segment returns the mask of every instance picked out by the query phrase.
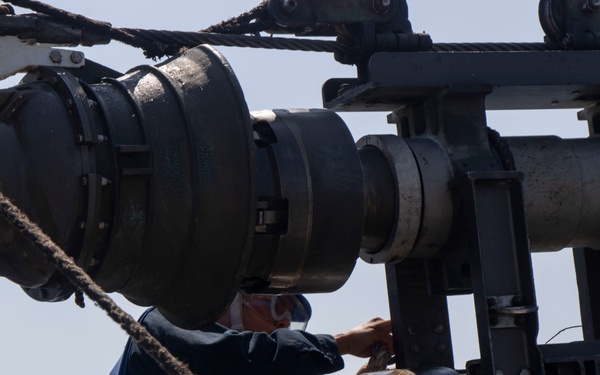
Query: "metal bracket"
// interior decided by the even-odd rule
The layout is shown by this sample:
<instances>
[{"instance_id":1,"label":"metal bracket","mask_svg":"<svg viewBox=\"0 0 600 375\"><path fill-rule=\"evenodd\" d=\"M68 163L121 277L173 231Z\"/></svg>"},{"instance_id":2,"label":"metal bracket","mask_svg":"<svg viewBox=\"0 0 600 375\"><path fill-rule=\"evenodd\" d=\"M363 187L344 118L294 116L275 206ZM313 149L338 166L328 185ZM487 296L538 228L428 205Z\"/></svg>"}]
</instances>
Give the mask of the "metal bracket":
<instances>
[{"instance_id":1,"label":"metal bracket","mask_svg":"<svg viewBox=\"0 0 600 375\"><path fill-rule=\"evenodd\" d=\"M41 66L50 67L79 68L84 66L85 62L84 54L82 52L63 49L52 48L48 46L44 46L37 44L28 44L12 36L0 36L0 59L2 63L0 66L0 80L20 72L24 72L34 67Z\"/></svg>"},{"instance_id":2,"label":"metal bracket","mask_svg":"<svg viewBox=\"0 0 600 375\"><path fill-rule=\"evenodd\" d=\"M309 0L269 0L268 6L269 18L278 26L270 31L280 33L289 33L301 36L336 36L340 42L352 48L350 53L336 53L335 58L341 63L362 65L367 62L367 57L378 51L423 51L430 50L432 46L432 41L429 35L424 33L413 33L411 25L408 19L408 6L405 0L331 0L327 1Z\"/></svg>"},{"instance_id":3,"label":"metal bracket","mask_svg":"<svg viewBox=\"0 0 600 375\"><path fill-rule=\"evenodd\" d=\"M288 212L288 203L287 199L277 198L269 197L271 198L259 198L257 202L257 211L255 233L266 234L284 234L287 232Z\"/></svg>"},{"instance_id":4,"label":"metal bracket","mask_svg":"<svg viewBox=\"0 0 600 375\"><path fill-rule=\"evenodd\" d=\"M285 27L289 31L305 35L310 35L335 36L334 30L330 25L337 24L359 23L363 22L384 23L392 21L394 17L401 9L407 6L400 0L331 0L327 1L309 0L269 0L268 7L270 15L278 25ZM326 29L324 25L329 25Z\"/></svg>"},{"instance_id":5,"label":"metal bracket","mask_svg":"<svg viewBox=\"0 0 600 375\"><path fill-rule=\"evenodd\" d=\"M519 327L523 325L525 320L525 315L537 312L538 310L538 306L522 306L523 298L519 295L506 295L502 296L496 296L488 297L488 301L490 321L490 329L511 328Z\"/></svg>"}]
</instances>

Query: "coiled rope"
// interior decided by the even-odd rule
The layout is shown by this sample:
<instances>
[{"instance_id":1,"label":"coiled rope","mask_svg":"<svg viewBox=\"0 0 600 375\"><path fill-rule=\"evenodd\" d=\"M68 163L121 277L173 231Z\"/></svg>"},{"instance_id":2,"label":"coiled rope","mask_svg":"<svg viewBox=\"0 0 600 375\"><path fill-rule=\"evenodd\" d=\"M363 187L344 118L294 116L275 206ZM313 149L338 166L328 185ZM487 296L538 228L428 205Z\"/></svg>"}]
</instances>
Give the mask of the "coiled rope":
<instances>
[{"instance_id":1,"label":"coiled rope","mask_svg":"<svg viewBox=\"0 0 600 375\"><path fill-rule=\"evenodd\" d=\"M193 375L189 367L175 357L137 321L115 304L113 300L61 249L35 224L6 197L0 192L0 215L5 219L26 238L32 242L47 258L50 263L55 266L57 270L77 288L84 293L106 311L110 318L121 326L135 341L141 347L152 357L168 375Z\"/></svg>"}]
</instances>

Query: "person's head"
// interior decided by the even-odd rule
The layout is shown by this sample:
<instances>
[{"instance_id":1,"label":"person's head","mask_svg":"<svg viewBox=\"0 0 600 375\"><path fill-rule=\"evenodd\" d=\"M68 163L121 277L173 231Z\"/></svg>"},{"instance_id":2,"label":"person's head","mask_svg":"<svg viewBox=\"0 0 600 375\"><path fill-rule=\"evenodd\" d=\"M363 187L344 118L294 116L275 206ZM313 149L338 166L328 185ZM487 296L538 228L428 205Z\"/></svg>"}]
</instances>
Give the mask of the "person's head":
<instances>
[{"instance_id":1,"label":"person's head","mask_svg":"<svg viewBox=\"0 0 600 375\"><path fill-rule=\"evenodd\" d=\"M226 326L239 331L245 330L271 333L277 329L285 328L304 329L311 315L311 306L303 295L259 295L261 294L248 295L238 294L227 311L218 322Z\"/></svg>"}]
</instances>

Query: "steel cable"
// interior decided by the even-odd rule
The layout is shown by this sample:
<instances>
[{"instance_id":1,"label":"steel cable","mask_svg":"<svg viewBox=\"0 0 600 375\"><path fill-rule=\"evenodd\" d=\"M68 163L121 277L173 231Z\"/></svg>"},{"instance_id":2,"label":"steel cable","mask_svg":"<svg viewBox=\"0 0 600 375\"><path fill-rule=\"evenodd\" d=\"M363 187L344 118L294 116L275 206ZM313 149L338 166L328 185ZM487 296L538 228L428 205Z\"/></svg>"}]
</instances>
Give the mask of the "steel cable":
<instances>
[{"instance_id":1,"label":"steel cable","mask_svg":"<svg viewBox=\"0 0 600 375\"><path fill-rule=\"evenodd\" d=\"M334 41L320 40L304 40L291 38L271 37L266 37L199 32L174 31L158 30L121 28L123 29L117 29L126 34L142 39L142 38L153 44L144 46L147 55L154 56L159 55L163 52L171 52L163 54L171 54L178 49L185 47L190 48L202 44L208 44L224 46L256 48L283 50L289 50L319 52L341 53L348 52L349 48L341 44Z\"/></svg>"},{"instance_id":2,"label":"steel cable","mask_svg":"<svg viewBox=\"0 0 600 375\"><path fill-rule=\"evenodd\" d=\"M497 42L480 42L478 43L434 43L432 50L436 52L525 52L540 51L563 50L560 46L552 44L546 43L522 42L509 43Z\"/></svg>"},{"instance_id":3,"label":"steel cable","mask_svg":"<svg viewBox=\"0 0 600 375\"><path fill-rule=\"evenodd\" d=\"M152 58L177 54L181 48L189 48L202 44L239 47L336 53L346 54L352 52L352 48L338 41L241 35L249 32L257 33L268 28L271 23L264 20L266 9L264 1L252 10L239 16L210 27L201 32L183 31L154 30L130 28L117 28L106 22L94 20L84 16L68 12L34 0L4 0L9 3L45 14L67 24L77 26L101 35L108 35L113 39L144 50L146 56ZM546 43L433 43L432 52L514 52L563 50L560 46Z\"/></svg>"}]
</instances>

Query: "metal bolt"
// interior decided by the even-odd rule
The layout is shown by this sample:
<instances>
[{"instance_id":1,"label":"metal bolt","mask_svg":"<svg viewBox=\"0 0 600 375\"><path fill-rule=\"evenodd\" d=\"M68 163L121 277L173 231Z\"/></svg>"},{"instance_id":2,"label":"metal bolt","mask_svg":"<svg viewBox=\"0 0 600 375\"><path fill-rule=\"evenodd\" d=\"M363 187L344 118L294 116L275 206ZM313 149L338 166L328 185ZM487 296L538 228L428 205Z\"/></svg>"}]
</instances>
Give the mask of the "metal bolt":
<instances>
[{"instance_id":1,"label":"metal bolt","mask_svg":"<svg viewBox=\"0 0 600 375\"><path fill-rule=\"evenodd\" d=\"M373 3L373 8L376 12L381 14L386 13L390 10L392 4L391 0L374 0Z\"/></svg>"},{"instance_id":2,"label":"metal bolt","mask_svg":"<svg viewBox=\"0 0 600 375\"><path fill-rule=\"evenodd\" d=\"M410 350L414 353L419 353L421 349L420 348L417 344L413 344L410 346Z\"/></svg>"},{"instance_id":3,"label":"metal bolt","mask_svg":"<svg viewBox=\"0 0 600 375\"><path fill-rule=\"evenodd\" d=\"M562 43L565 48L570 48L574 46L575 42L575 37L573 34L569 33L567 33L564 38L563 37Z\"/></svg>"},{"instance_id":4,"label":"metal bolt","mask_svg":"<svg viewBox=\"0 0 600 375\"><path fill-rule=\"evenodd\" d=\"M281 9L283 14L288 15L294 12L297 8L298 4L296 0L282 0L281 3Z\"/></svg>"},{"instance_id":5,"label":"metal bolt","mask_svg":"<svg viewBox=\"0 0 600 375\"><path fill-rule=\"evenodd\" d=\"M498 325L499 321L499 320L497 316L490 316L489 321L490 326L494 326Z\"/></svg>"},{"instance_id":6,"label":"metal bolt","mask_svg":"<svg viewBox=\"0 0 600 375\"><path fill-rule=\"evenodd\" d=\"M410 325L407 328L408 333L413 336L417 335L416 334L416 330L415 332L414 326Z\"/></svg>"},{"instance_id":7,"label":"metal bolt","mask_svg":"<svg viewBox=\"0 0 600 375\"><path fill-rule=\"evenodd\" d=\"M496 299L492 297L491 297L487 299L487 303L488 307L492 307L496 305L497 303Z\"/></svg>"},{"instance_id":8,"label":"metal bolt","mask_svg":"<svg viewBox=\"0 0 600 375\"><path fill-rule=\"evenodd\" d=\"M525 324L525 317L523 315L519 315L514 318L514 322L515 326L521 326Z\"/></svg>"},{"instance_id":9,"label":"metal bolt","mask_svg":"<svg viewBox=\"0 0 600 375\"><path fill-rule=\"evenodd\" d=\"M102 177L101 182L102 186L105 186L111 183L112 182L108 179L104 177Z\"/></svg>"},{"instance_id":10,"label":"metal bolt","mask_svg":"<svg viewBox=\"0 0 600 375\"><path fill-rule=\"evenodd\" d=\"M79 223L79 228L81 229L85 229L86 223L84 220L80 220Z\"/></svg>"},{"instance_id":11,"label":"metal bolt","mask_svg":"<svg viewBox=\"0 0 600 375\"><path fill-rule=\"evenodd\" d=\"M444 325L440 324L437 324L434 328L433 332L439 335L443 334L445 332L445 328Z\"/></svg>"},{"instance_id":12,"label":"metal bolt","mask_svg":"<svg viewBox=\"0 0 600 375\"><path fill-rule=\"evenodd\" d=\"M521 370L519 375L531 375L531 371L528 369L523 369Z\"/></svg>"},{"instance_id":13,"label":"metal bolt","mask_svg":"<svg viewBox=\"0 0 600 375\"><path fill-rule=\"evenodd\" d=\"M82 62L84 57L83 53L76 51L75 51L70 54L70 59L73 63L78 64Z\"/></svg>"},{"instance_id":14,"label":"metal bolt","mask_svg":"<svg viewBox=\"0 0 600 375\"><path fill-rule=\"evenodd\" d=\"M83 186L87 186L88 184L88 178L89 177L86 176L82 177L82 184Z\"/></svg>"},{"instance_id":15,"label":"metal bolt","mask_svg":"<svg viewBox=\"0 0 600 375\"><path fill-rule=\"evenodd\" d=\"M500 370L496 370L495 373L495 375L504 375L502 371Z\"/></svg>"},{"instance_id":16,"label":"metal bolt","mask_svg":"<svg viewBox=\"0 0 600 375\"><path fill-rule=\"evenodd\" d=\"M435 350L439 352L445 352L447 349L447 345L443 342L438 342L436 345Z\"/></svg>"},{"instance_id":17,"label":"metal bolt","mask_svg":"<svg viewBox=\"0 0 600 375\"><path fill-rule=\"evenodd\" d=\"M101 229L101 230L106 228L108 225L107 223L103 222L99 222L99 226L98 224L99 229Z\"/></svg>"},{"instance_id":18,"label":"metal bolt","mask_svg":"<svg viewBox=\"0 0 600 375\"><path fill-rule=\"evenodd\" d=\"M51 61L58 64L59 63L62 61L62 56L61 52L57 50L53 50L50 54L49 56Z\"/></svg>"}]
</instances>

